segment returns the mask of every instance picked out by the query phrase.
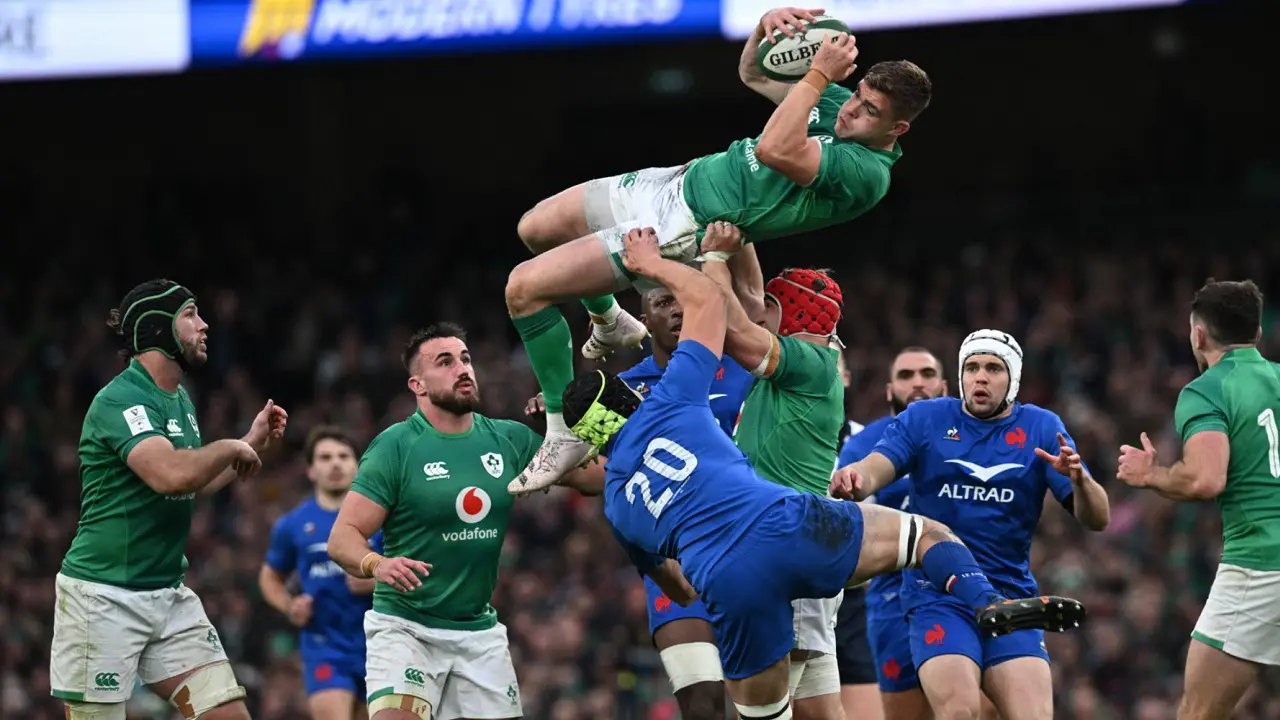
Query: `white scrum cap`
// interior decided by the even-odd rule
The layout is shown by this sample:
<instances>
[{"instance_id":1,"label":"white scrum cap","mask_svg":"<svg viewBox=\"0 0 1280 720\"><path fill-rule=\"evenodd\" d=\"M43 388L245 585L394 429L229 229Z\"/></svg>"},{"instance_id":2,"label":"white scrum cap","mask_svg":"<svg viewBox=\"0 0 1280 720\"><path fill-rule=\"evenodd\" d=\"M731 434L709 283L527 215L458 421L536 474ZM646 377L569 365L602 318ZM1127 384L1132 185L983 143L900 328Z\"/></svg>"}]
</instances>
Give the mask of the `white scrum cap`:
<instances>
[{"instance_id":1,"label":"white scrum cap","mask_svg":"<svg viewBox=\"0 0 1280 720\"><path fill-rule=\"evenodd\" d=\"M965 362L971 356L985 354L993 355L1001 359L1006 366L1010 377L1009 386L1003 402L1010 406L1015 400L1020 384L1023 361L1023 351L1015 339L1007 333L991 329L981 329L970 333L961 345L959 353L959 372L962 377ZM961 391L963 396L963 382L961 382Z\"/></svg>"}]
</instances>

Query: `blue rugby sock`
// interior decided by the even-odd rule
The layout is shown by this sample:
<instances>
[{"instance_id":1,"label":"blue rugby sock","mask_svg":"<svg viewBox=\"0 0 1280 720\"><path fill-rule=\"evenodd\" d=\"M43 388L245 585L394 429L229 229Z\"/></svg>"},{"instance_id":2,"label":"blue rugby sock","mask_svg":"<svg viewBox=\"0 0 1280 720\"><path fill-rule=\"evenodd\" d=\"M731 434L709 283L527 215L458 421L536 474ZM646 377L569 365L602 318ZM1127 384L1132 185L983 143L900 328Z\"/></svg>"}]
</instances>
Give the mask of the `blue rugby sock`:
<instances>
[{"instance_id":1,"label":"blue rugby sock","mask_svg":"<svg viewBox=\"0 0 1280 720\"><path fill-rule=\"evenodd\" d=\"M939 542L927 551L922 558L921 568L931 583L939 590L957 597L976 610L987 606L1004 598L998 593L978 566L972 554L966 546L956 541Z\"/></svg>"}]
</instances>

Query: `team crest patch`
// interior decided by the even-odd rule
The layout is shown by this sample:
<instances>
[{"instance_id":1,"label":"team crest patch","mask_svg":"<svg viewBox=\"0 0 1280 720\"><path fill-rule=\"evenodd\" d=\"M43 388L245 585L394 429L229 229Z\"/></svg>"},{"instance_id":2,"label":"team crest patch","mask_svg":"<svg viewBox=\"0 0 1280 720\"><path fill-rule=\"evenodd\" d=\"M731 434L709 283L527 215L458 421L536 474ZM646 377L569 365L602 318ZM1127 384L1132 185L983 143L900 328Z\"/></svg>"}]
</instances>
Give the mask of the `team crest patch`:
<instances>
[{"instance_id":1,"label":"team crest patch","mask_svg":"<svg viewBox=\"0 0 1280 720\"><path fill-rule=\"evenodd\" d=\"M481 456L481 462L486 471L495 479L500 478L504 470L504 461L503 456L497 453L487 453Z\"/></svg>"}]
</instances>

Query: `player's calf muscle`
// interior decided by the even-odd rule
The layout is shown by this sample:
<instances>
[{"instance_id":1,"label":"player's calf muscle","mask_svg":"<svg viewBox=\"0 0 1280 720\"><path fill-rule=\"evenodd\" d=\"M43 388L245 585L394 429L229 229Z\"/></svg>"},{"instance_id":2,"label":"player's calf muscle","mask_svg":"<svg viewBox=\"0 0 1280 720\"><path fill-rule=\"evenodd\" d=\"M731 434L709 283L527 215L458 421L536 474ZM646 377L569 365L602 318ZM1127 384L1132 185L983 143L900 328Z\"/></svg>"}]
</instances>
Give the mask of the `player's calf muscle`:
<instances>
[{"instance_id":1,"label":"player's calf muscle","mask_svg":"<svg viewBox=\"0 0 1280 720\"><path fill-rule=\"evenodd\" d=\"M676 691L675 695L681 712L681 717L687 720L722 720L725 715L725 691L722 682L700 682Z\"/></svg>"}]
</instances>

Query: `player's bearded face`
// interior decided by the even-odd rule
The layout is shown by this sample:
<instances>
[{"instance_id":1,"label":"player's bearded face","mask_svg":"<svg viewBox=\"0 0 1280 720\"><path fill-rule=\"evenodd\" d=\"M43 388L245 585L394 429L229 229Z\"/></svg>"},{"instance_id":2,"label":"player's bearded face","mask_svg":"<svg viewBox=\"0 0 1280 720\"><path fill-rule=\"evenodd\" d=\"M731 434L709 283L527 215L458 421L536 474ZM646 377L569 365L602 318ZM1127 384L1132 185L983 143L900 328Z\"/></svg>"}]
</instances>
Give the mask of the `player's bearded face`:
<instances>
[{"instance_id":1,"label":"player's bearded face","mask_svg":"<svg viewBox=\"0 0 1280 720\"><path fill-rule=\"evenodd\" d=\"M939 397L946 393L947 389L946 381L942 379L939 362L931 354L911 352L900 355L895 361L891 371L891 379L888 389L888 400L895 415L903 411L911 402Z\"/></svg>"},{"instance_id":2,"label":"player's bearded face","mask_svg":"<svg viewBox=\"0 0 1280 720\"><path fill-rule=\"evenodd\" d=\"M976 355L967 359L962 369L962 379L966 409L973 417L984 418L991 416L1004 400L1009 387L1009 377L1008 372L1002 361L994 355Z\"/></svg>"},{"instance_id":3,"label":"player's bearded face","mask_svg":"<svg viewBox=\"0 0 1280 720\"><path fill-rule=\"evenodd\" d=\"M183 351L184 358L188 366L195 368L201 367L208 360L207 349L207 337L208 325L203 321L194 305L189 305L174 319L174 325L177 331L178 339Z\"/></svg>"},{"instance_id":4,"label":"player's bearded face","mask_svg":"<svg viewBox=\"0 0 1280 720\"><path fill-rule=\"evenodd\" d=\"M464 414L472 411L479 406L480 397L469 350L459 338L437 338L424 343L419 352L418 373L411 377L409 386L416 395L425 396L437 407L456 414Z\"/></svg>"},{"instance_id":5,"label":"player's bearded face","mask_svg":"<svg viewBox=\"0 0 1280 720\"><path fill-rule=\"evenodd\" d=\"M353 450L343 442L331 439L318 441L314 449L312 462L307 473L320 490L332 492L343 492L350 489L357 471L357 464Z\"/></svg>"}]
</instances>

